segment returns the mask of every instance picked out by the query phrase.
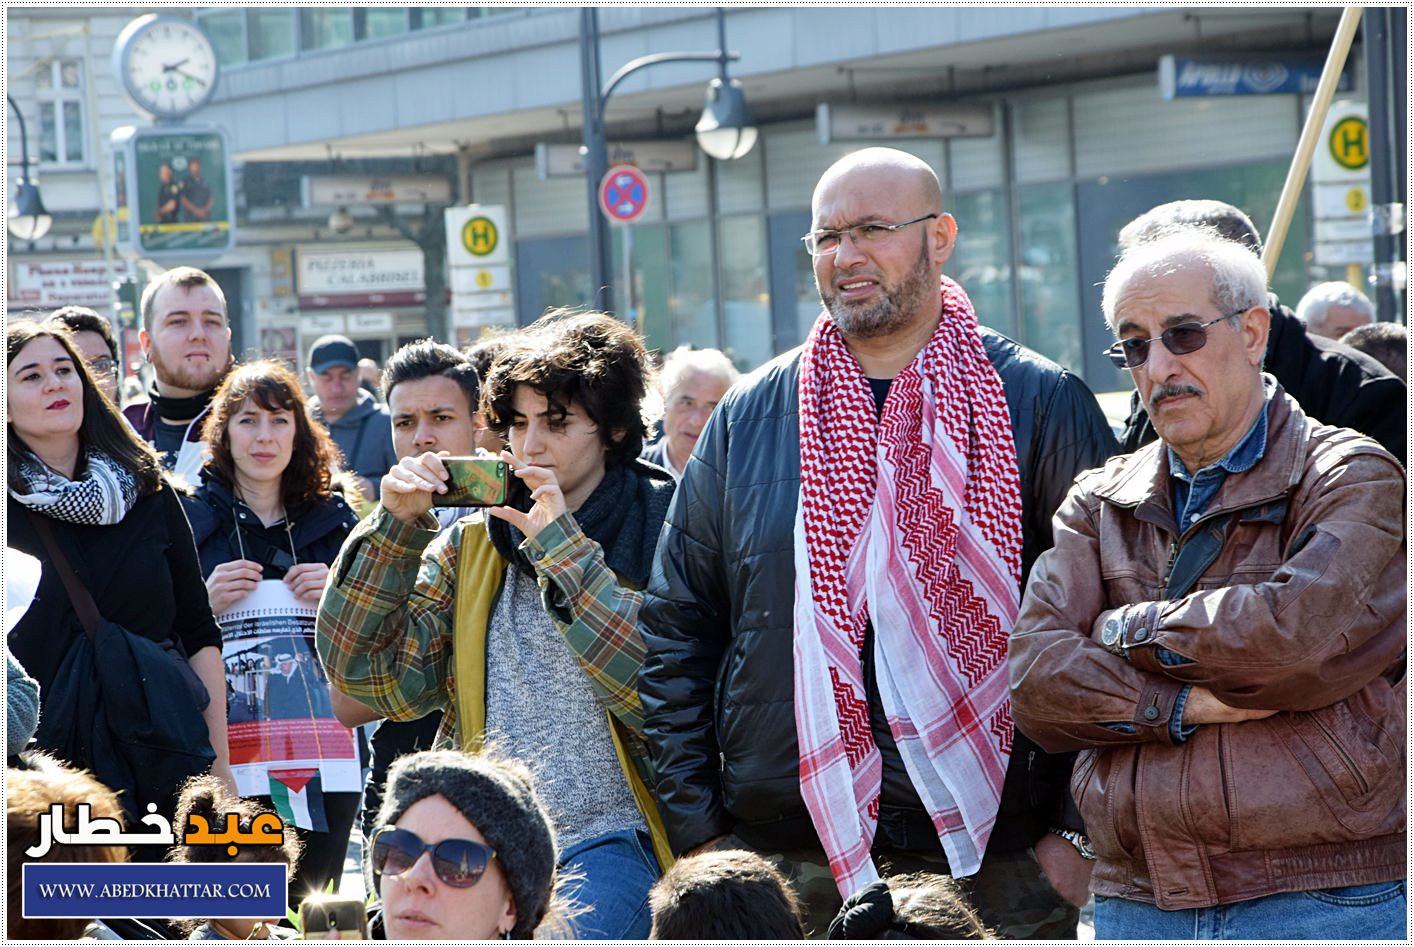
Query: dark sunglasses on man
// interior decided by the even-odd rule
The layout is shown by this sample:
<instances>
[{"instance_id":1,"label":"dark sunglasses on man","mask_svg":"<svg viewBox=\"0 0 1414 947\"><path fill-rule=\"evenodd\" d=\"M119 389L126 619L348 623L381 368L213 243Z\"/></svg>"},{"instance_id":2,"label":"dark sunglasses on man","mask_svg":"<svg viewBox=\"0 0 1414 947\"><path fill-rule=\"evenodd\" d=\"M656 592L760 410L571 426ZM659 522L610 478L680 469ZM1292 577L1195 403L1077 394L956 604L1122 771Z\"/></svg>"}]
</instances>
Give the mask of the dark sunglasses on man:
<instances>
[{"instance_id":1,"label":"dark sunglasses on man","mask_svg":"<svg viewBox=\"0 0 1414 947\"><path fill-rule=\"evenodd\" d=\"M1131 370L1143 366L1148 360L1151 343L1161 342L1170 353L1181 356L1197 351L1206 345L1208 328L1226 319L1231 319L1247 311L1247 307L1216 318L1205 323L1193 322L1179 324L1166 330L1159 337L1121 339L1106 349L1105 353L1116 367Z\"/></svg>"},{"instance_id":2,"label":"dark sunglasses on man","mask_svg":"<svg viewBox=\"0 0 1414 947\"><path fill-rule=\"evenodd\" d=\"M391 826L383 826L372 837L371 863L375 876L400 875L411 869L424 853L430 853L435 874L444 883L451 887L464 889L472 887L482 878L496 852L488 846L472 840L452 838L429 844L411 831Z\"/></svg>"}]
</instances>

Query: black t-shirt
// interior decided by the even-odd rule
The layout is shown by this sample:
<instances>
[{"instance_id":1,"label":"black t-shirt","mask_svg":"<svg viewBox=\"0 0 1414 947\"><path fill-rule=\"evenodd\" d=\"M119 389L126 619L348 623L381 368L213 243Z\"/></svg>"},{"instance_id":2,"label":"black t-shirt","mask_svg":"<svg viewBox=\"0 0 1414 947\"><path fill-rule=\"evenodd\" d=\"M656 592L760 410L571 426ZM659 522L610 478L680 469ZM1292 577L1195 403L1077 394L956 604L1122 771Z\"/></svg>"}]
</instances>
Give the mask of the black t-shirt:
<instances>
[{"instance_id":1,"label":"black t-shirt","mask_svg":"<svg viewBox=\"0 0 1414 947\"><path fill-rule=\"evenodd\" d=\"M154 446L161 456L161 461L164 469L170 470L174 469L188 427L187 423L173 424L164 421L159 418L153 428Z\"/></svg>"}]
</instances>

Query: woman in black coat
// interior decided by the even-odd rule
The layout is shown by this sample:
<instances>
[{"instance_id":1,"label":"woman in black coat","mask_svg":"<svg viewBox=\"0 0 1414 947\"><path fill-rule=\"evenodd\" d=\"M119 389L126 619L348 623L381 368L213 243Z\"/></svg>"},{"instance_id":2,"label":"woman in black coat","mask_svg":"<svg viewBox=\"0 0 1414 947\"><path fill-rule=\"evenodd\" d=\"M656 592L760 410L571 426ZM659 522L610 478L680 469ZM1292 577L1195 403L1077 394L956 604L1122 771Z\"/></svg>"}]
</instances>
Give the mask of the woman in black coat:
<instances>
[{"instance_id":1,"label":"woman in black coat","mask_svg":"<svg viewBox=\"0 0 1414 947\"><path fill-rule=\"evenodd\" d=\"M299 606L316 607L331 563L358 518L332 486L330 473L338 453L325 429L309 418L298 379L278 361L266 360L238 366L226 378L214 396L202 433L209 455L199 490L182 500L191 522L212 611L220 615L240 603L265 580L283 582ZM236 764L287 764L286 768L313 768L308 748L333 726L328 685L312 649L312 619L305 634L288 626L269 638L238 625L226 627L225 665L238 684L223 690L229 702ZM297 832L306 852L289 885L292 904L340 877L359 796L358 790L311 793L302 806L281 811L299 811ZM258 791L245 776L244 792L272 804L266 792L278 788L274 771Z\"/></svg>"},{"instance_id":2,"label":"woman in black coat","mask_svg":"<svg viewBox=\"0 0 1414 947\"><path fill-rule=\"evenodd\" d=\"M9 634L10 649L41 688L41 720L36 743L65 757L76 767L96 767L95 776L129 799L139 774L122 774L99 760L82 758L87 743L55 729L65 716L49 703L75 700L56 679L68 654L86 634L55 563L41 540L38 525L46 523L60 552L94 600L101 617L154 642L176 642L212 699L201 713L215 758L212 773L230 782L225 709L219 697L224 688L220 635L206 597L190 530L174 488L164 479L156 453L138 438L99 389L64 326L24 321L7 326L7 376L8 543L42 561L42 575L34 603ZM173 806L179 785L170 787Z\"/></svg>"}]
</instances>

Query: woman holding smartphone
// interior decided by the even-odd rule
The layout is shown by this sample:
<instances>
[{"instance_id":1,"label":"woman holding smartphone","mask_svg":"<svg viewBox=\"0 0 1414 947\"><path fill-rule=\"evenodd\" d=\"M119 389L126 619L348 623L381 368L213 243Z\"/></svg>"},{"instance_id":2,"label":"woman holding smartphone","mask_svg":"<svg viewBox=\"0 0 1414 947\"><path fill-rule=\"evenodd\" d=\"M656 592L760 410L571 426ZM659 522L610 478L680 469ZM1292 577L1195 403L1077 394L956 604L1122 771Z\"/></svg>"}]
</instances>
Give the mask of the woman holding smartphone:
<instances>
[{"instance_id":1,"label":"woman holding smartphone","mask_svg":"<svg viewBox=\"0 0 1414 947\"><path fill-rule=\"evenodd\" d=\"M675 486L670 474L638 459L646 427L641 408L652 375L641 339L620 321L603 314L551 314L509 340L482 384L482 409L491 428L508 439L510 450L500 455L512 472L508 501L437 534L431 498L448 490L448 470L435 452L404 458L383 478L380 507L346 543L320 606L318 645L331 679L340 690L392 719L412 719L436 709L445 709L439 743L475 750L489 739L513 758L537 760L540 792L559 821L560 867L577 875L570 894L587 910L573 922L577 938L642 939L650 931L648 892L668 855L654 800L636 681L646 651L636 621L658 536Z\"/></svg>"},{"instance_id":2,"label":"woman holding smartphone","mask_svg":"<svg viewBox=\"0 0 1414 947\"><path fill-rule=\"evenodd\" d=\"M284 797L303 788L303 805L282 809L275 799L265 801L287 815L293 811L304 854L290 884L292 902L340 877L359 796L356 782L346 791L330 791L326 769L332 757L346 755L353 737L333 720L327 681L320 672L309 634L289 629L308 629L335 554L358 519L343 498L331 488L331 470L338 452L327 432L308 416L299 380L277 360L262 360L239 366L228 374L213 398L202 432L208 453L200 489L183 500L195 539L211 607L217 615L240 609L259 588L263 602L283 603L292 619L279 625L278 633L250 632L262 617L226 622L224 646L230 723L236 747L237 783L243 795ZM279 774L282 762L289 769L321 767L320 792L310 793L307 783L281 784Z\"/></svg>"}]
</instances>

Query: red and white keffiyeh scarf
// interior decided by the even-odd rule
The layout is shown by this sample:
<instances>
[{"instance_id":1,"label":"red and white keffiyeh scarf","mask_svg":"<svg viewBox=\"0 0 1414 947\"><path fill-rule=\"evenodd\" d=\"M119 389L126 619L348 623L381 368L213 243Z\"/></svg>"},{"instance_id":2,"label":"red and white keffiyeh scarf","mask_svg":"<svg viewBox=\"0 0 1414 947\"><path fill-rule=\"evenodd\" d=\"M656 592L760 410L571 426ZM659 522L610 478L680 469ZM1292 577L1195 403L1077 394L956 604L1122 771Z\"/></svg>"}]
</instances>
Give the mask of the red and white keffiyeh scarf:
<instances>
[{"instance_id":1,"label":"red and white keffiyeh scarf","mask_svg":"<svg viewBox=\"0 0 1414 947\"><path fill-rule=\"evenodd\" d=\"M938 832L953 875L975 874L994 825L1013 738L1005 662L1007 637L1018 615L1022 541L1019 475L1009 416L1000 379L986 355L970 300L956 282L941 280L942 319L927 345L891 385L880 418L869 384L827 313L818 318L803 349L800 376L801 493L795 528L794 686L802 793L843 897L879 878L870 854L879 812L883 760L872 735L861 658L867 623L872 618L878 687L889 725L911 779Z\"/></svg>"}]
</instances>

